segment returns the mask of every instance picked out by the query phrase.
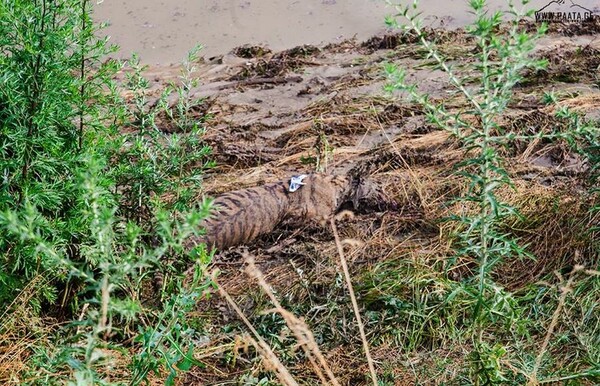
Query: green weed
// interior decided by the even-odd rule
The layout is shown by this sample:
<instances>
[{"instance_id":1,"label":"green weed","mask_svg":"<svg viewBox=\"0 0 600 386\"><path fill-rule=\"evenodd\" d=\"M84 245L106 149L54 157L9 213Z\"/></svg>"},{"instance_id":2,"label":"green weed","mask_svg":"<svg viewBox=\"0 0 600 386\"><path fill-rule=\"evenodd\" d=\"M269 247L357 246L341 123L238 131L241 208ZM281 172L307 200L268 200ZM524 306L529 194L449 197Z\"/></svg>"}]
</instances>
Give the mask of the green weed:
<instances>
[{"instance_id":1,"label":"green weed","mask_svg":"<svg viewBox=\"0 0 600 386\"><path fill-rule=\"evenodd\" d=\"M516 379L510 375L514 369L505 366L510 347L502 337L513 332L518 336L530 326L523 318L524 311L519 304L518 297L494 281L494 272L500 263L525 258L533 258L514 234L504 228L502 224L508 220L522 217L516 208L500 198L501 189L514 189L513 182L506 168L506 161L498 150L509 145L516 139L530 141L540 137L549 140L564 140L574 145L595 131L575 123L568 132L560 132L527 134L503 131L500 123L513 94L513 88L522 81L525 69L542 69L546 62L535 59L531 54L536 42L545 32L546 26L542 24L532 35L523 29L521 21L532 13L516 7L512 2L508 2L509 11L489 13L485 1L475 0L469 2L477 20L465 29L477 46L474 61L459 66L444 56L428 38L417 12L418 1L408 6L396 5L397 15L387 18L388 25L414 33L427 52L427 58L446 74L449 83L467 102L467 107L454 111L448 110L443 101L434 100L406 81L407 71L390 62L383 67L389 81L386 88L389 92L402 91L413 101L422 106L430 122L451 133L464 148L465 160L456 165L455 175L464 180L468 187L465 194L455 199L451 206L457 210L445 221L453 222L455 255L446 268L459 261L474 261L476 266L470 270L475 274L465 276L455 284L450 283L439 294L440 299L426 298L424 306L420 300L422 289L414 285L419 282L413 274L402 288L414 297L402 308L404 295L387 299L396 303L392 308L413 317L422 315L415 323L409 321L408 326L417 327L424 326L427 330L417 330L408 334L409 348L422 342L421 335L427 331L440 335L439 326L428 327L428 321L445 320L447 309L470 307L459 320L450 317L448 330L459 328L457 335L471 338L473 347L469 357L470 363L469 384L504 384L523 381L523 375L531 381L531 374L524 370ZM444 288L443 278L433 278L431 285ZM502 32L501 25L504 16L510 16L507 30ZM552 94L546 94L546 102L554 102ZM386 294L395 293L387 283ZM385 297L377 296L378 302L386 302ZM432 312L423 315L423 309ZM402 26L398 18L406 22Z\"/></svg>"},{"instance_id":2,"label":"green weed","mask_svg":"<svg viewBox=\"0 0 600 386\"><path fill-rule=\"evenodd\" d=\"M164 375L166 384L174 384L175 376L199 363L191 355L195 342L203 340L203 333L194 329L186 316L212 285L204 270L212 258L202 246L190 252L183 249L182 241L199 230L199 222L209 214L209 202L195 203L205 168L210 166L210 149L202 143L204 117L194 116L190 89L197 83L192 74L200 47L193 50L184 65L180 84L171 86L151 108L145 96L149 82L142 76L143 68L134 57L125 86L112 80L123 64L103 57L115 49L96 37L99 27L91 21L91 4L85 0L44 0L0 3L0 78L3 84L0 94L0 169L3 175L0 192L0 302L6 310L0 324L0 335L7 338L2 344L23 355L10 357L25 364L9 376L23 384L101 384L144 383L152 373ZM166 260L181 260L181 264L168 264L172 269L194 264L189 275L172 273L160 294L165 302L157 304L148 288ZM180 131L177 135L167 135L156 122L160 112ZM60 326L45 326L37 316L61 318ZM120 96L123 86L133 91L132 103ZM174 93L174 106L165 102ZM115 368L122 378L110 374Z\"/></svg>"}]
</instances>

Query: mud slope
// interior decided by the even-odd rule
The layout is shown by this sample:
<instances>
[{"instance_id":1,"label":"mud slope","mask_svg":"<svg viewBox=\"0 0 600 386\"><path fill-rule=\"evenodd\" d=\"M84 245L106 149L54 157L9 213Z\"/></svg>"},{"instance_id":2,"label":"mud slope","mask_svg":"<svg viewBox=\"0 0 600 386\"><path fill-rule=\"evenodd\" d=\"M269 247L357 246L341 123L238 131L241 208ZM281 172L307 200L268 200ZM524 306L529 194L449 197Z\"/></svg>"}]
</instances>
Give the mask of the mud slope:
<instances>
[{"instance_id":1,"label":"mud slope","mask_svg":"<svg viewBox=\"0 0 600 386\"><path fill-rule=\"evenodd\" d=\"M387 35L361 42L353 40L321 47L303 46L277 53L257 46L243 46L226 55L197 65L201 85L192 92L204 100L197 108L198 116L208 115L206 142L211 144L218 167L207 174L204 186L208 195L277 180L295 173L308 173L318 168L337 174L359 166L384 186L386 195L398 203L398 209L383 212L373 209L357 212L353 218L337 221L342 238L356 240L347 252L364 315L375 315L382 307L385 278L379 271L385 267L402 267L407 260L428 274L444 275L444 259L449 256L449 226L438 221L452 209L445 204L464 189L464 182L451 173L452 167L465 156L458 142L445 132L427 123L422 109L408 102L403 95L384 94L381 62L392 61L407 69L410 78L435 101L444 101L450 111L458 112L465 107L465 100L451 88L442 72L436 70L409 36ZM337 378L345 385L366 384L367 369L347 295L340 281L338 256L330 227L316 224L300 229L280 229L250 245L220 253L213 265L220 270L219 283L230 293L253 323L268 326L263 333L280 342L291 342L280 319L262 312L271 308L270 303L244 271L243 251L249 251L285 306L308 322ZM513 225L538 258L535 262L512 261L498 267L497 281L515 291L553 271L593 258L588 244L578 241L581 254L566 253L577 238L576 229L544 203L559 202L574 217L585 223L587 205L580 194L587 189L587 166L565 143L518 142L504 152L516 189L503 193L506 200L540 221ZM549 69L529 74L515 90L513 100L500 126L516 133L529 133L565 127L567 123L553 115L560 106L567 106L590 117L599 117L600 99L594 70L600 65L600 41L588 35L574 35L561 30L552 32L538 45L535 55L549 59ZM234 313L217 296L199 305L199 318L209 331L210 341L198 349L197 358L208 366L193 370L184 383L197 385L222 384L238 380L244 374L263 374L268 365L257 359L237 336L245 329ZM379 370L392 369L396 384L413 384L419 376L424 384L438 373L434 383L452 379L452 370L464 366L464 347L446 347L434 340L423 343L422 349L439 347L447 361L447 369L437 373L422 370L435 366L427 356L418 358L420 349L402 355L402 343L388 337L394 322L367 318L367 326ZM435 33L440 50L456 65L472 60L473 47L468 38L461 31ZM277 352L290 359L291 371L307 385L317 382L307 361L282 343ZM153 92L157 96L165 83L178 80L177 66L152 67L147 74L154 83ZM471 274L472 262L466 257L448 269L448 278L454 281ZM552 90L559 98L558 106L543 104L542 96ZM161 126L165 131L174 130L164 121ZM407 359L416 370L407 370Z\"/></svg>"}]
</instances>

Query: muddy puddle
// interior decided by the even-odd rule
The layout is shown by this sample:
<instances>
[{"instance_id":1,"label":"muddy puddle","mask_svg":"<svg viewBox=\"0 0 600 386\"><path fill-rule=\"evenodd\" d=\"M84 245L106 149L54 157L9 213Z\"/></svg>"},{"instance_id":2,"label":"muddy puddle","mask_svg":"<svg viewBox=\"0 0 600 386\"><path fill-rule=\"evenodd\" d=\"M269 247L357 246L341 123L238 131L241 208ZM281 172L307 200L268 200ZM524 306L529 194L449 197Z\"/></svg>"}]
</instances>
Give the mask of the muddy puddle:
<instances>
[{"instance_id":1,"label":"muddy puddle","mask_svg":"<svg viewBox=\"0 0 600 386\"><path fill-rule=\"evenodd\" d=\"M149 64L163 64L180 62L195 44L200 43L205 46L204 55L208 57L228 53L232 48L245 44L264 44L276 51L286 49L303 44L327 44L354 37L361 40L385 31L384 18L395 11L382 0L281 0L277 1L255 0L181 0L173 3L163 0L100 0L95 6L95 19L110 23L105 33L122 48L119 57L129 57L133 51L139 53L142 61ZM475 16L467 10L467 0L450 0L443 2L424 0L419 4L427 26L452 28L472 22ZM529 2L528 8L539 10L547 6L558 7L558 1L537 0ZM577 5L597 12L600 3L593 0L580 0ZM508 8L505 0L488 1L490 11ZM561 0L561 7L567 11L575 9L569 2Z\"/></svg>"}]
</instances>

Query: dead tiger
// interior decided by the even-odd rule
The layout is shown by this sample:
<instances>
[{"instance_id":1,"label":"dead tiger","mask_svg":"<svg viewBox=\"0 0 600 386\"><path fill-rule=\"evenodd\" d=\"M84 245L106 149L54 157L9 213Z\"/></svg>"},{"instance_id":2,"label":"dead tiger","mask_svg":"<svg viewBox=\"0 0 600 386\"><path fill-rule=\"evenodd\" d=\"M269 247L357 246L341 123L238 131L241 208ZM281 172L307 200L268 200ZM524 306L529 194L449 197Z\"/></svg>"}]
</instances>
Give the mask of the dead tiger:
<instances>
[{"instance_id":1,"label":"dead tiger","mask_svg":"<svg viewBox=\"0 0 600 386\"><path fill-rule=\"evenodd\" d=\"M211 217L204 221L205 235L190 238L186 244L189 248L200 243L206 243L209 248L214 247L221 250L234 246L251 242L259 236L270 233L283 221L297 225L304 224L312 220L320 220L329 218L345 203L352 203L356 209L362 200L383 197L375 184L365 179L342 175L309 174L265 185L225 193L215 198Z\"/></svg>"}]
</instances>

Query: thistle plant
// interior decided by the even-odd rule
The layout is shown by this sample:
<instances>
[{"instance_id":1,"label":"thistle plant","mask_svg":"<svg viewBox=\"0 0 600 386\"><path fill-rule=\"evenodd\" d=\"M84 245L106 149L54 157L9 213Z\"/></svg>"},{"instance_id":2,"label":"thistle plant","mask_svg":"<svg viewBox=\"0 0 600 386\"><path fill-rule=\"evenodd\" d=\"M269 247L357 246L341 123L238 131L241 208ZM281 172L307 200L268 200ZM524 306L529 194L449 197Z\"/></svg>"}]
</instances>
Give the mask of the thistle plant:
<instances>
[{"instance_id":1,"label":"thistle plant","mask_svg":"<svg viewBox=\"0 0 600 386\"><path fill-rule=\"evenodd\" d=\"M515 133L504 133L499 121L512 97L512 89L522 78L522 71L529 68L537 69L544 67L544 62L530 57L536 41L546 31L543 24L534 34L525 33L519 23L529 13L519 9L509 2L509 11L488 14L485 0L471 0L469 3L475 14L475 23L466 27L466 31L474 40L477 50L473 63L467 63L461 68L450 63L427 37L417 12L418 1L409 6L395 5L398 14L385 20L388 25L415 34L435 65L447 75L448 82L468 104L458 112L448 111L444 103L435 101L406 80L406 71L393 64L386 64L384 69L389 81L386 89L391 92L399 90L406 92L412 101L422 105L428 120L457 138L463 147L467 156L457 167L456 174L468 180L468 191L456 200L465 209L460 213L456 213L448 219L459 224L457 256L474 257L479 274L459 284L458 290L473 298L472 320L474 327L475 350L473 354L473 361L477 383L498 382L502 380L502 374L497 371L498 356L502 353L502 347L490 347L484 340L484 329L486 324L504 316L509 324L519 319L513 307L513 297L491 279L490 274L495 266L504 259L526 256L526 252L512 236L502 231L501 224L504 219L518 214L514 208L498 198L498 190L504 186L511 186L511 181L498 150L515 139ZM511 14L508 30L504 33L499 32L504 14ZM401 26L397 18L405 18L406 24Z\"/></svg>"},{"instance_id":2,"label":"thistle plant","mask_svg":"<svg viewBox=\"0 0 600 386\"><path fill-rule=\"evenodd\" d=\"M533 58L531 54L536 42L545 32L546 26L542 23L534 33L525 32L521 22L533 12L518 9L512 1L507 2L508 11L488 14L484 0L471 0L469 4L475 16L475 22L464 29L475 44L477 49L472 62L460 64L449 61L427 35L417 12L418 1L407 6L395 4L397 13L386 20L388 25L416 35L427 54L427 59L446 74L449 83L461 99L466 101L466 106L451 112L442 101L436 101L407 81L407 71L391 63L385 64L384 69L389 81L386 88L389 92L402 91L413 101L422 106L428 120L454 136L465 150L465 160L457 164L454 173L467 181L467 191L453 202L461 209L445 220L456 223L456 255L449 263L466 256L475 259L477 274L462 280L448 296L449 302L461 294L471 299L471 310L473 349L471 356L470 382L477 384L497 384L507 382L502 363L508 351L502 344L486 341L486 328L500 324L509 332L521 323L523 311L512 294L492 279L493 268L500 262L531 256L516 238L505 230L505 221L512 216L521 216L516 209L499 198L499 189L514 187L499 149L510 146L514 140L527 141L537 139L566 141L587 155L593 169L598 130L564 108L559 108L556 115L560 118L570 118L573 124L567 131L554 130L549 132L541 130L534 134L505 131L501 123L513 94L513 88L521 82L526 71L535 71L545 66L545 61ZM546 94L545 100L552 103L556 100L553 95ZM402 26L398 18L406 22Z\"/></svg>"},{"instance_id":3,"label":"thistle plant","mask_svg":"<svg viewBox=\"0 0 600 386\"><path fill-rule=\"evenodd\" d=\"M497 263L507 256L523 256L526 252L509 236L500 232L499 225L503 218L517 214L514 208L498 199L496 191L503 186L510 186L511 182L498 151L499 147L504 146L514 139L514 133L503 133L499 121L512 97L511 89L521 80L521 70L528 68L541 68L545 63L528 57L536 41L545 31L543 24L533 36L521 31L518 23L529 13L519 10L510 3L510 12L514 17L505 36L498 34L503 14L498 12L488 16L485 0L471 0L470 4L475 13L476 20L474 24L467 27L466 31L474 38L477 46L476 62L462 70L458 70L445 60L434 44L426 38L421 21L415 13L418 2L414 2L411 6L396 6L398 11L397 17L405 17L409 23L401 27L406 31L414 32L439 68L447 74L449 82L467 101L468 107L457 113L447 111L443 103L434 102L415 85L407 84L405 71L392 64L386 64L384 69L390 82L385 88L389 91L402 90L407 92L412 100L423 106L430 121L458 138L468 155L467 159L459 164L457 174L469 180L468 192L457 200L477 207L475 213L455 214L451 219L464 225L460 234L462 247L457 253L476 257L479 265L475 296L477 300L472 319L476 321L492 310L485 306L487 289L493 284L489 280L489 273ZM467 81L467 75L460 76L459 72L477 71L474 84ZM388 25L400 28L396 18L387 18Z\"/></svg>"}]
</instances>

